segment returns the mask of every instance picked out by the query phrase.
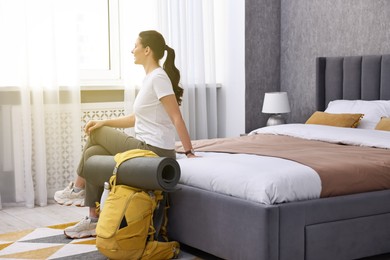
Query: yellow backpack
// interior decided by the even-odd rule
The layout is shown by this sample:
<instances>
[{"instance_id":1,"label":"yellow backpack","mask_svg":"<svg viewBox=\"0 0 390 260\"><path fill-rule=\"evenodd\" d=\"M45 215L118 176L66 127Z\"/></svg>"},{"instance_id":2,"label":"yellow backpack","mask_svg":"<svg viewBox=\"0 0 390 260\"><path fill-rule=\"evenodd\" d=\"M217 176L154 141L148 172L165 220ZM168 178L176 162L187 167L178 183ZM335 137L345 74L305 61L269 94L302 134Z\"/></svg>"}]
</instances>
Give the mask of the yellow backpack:
<instances>
[{"instance_id":1,"label":"yellow backpack","mask_svg":"<svg viewBox=\"0 0 390 260\"><path fill-rule=\"evenodd\" d=\"M163 200L163 195L162 191L146 191L124 185L116 185L116 170L122 162L135 157L146 156L157 157L156 154L150 151L135 149L123 153L117 154L114 158L117 163L113 175L110 179L111 190L105 202L104 209L100 214L96 230L96 246L101 253L110 259L154 259L159 260L176 258L178 256L180 249L179 243L175 241L167 242L156 241L157 234L153 223L153 214L159 202ZM159 205L164 207L166 205Z\"/></svg>"}]
</instances>

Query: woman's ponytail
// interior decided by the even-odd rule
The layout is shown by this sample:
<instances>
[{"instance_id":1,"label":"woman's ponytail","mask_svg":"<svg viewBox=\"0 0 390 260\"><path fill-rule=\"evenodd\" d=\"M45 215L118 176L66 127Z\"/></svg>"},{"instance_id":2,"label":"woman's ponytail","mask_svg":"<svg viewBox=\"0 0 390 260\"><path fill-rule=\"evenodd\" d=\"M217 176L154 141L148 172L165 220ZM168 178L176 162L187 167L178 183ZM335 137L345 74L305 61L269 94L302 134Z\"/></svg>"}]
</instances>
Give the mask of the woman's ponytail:
<instances>
[{"instance_id":1,"label":"woman's ponytail","mask_svg":"<svg viewBox=\"0 0 390 260\"><path fill-rule=\"evenodd\" d=\"M152 30L144 31L140 32L139 36L141 40L142 45L145 47L149 46L153 50L154 58L157 62L163 58L165 50L167 51L167 57L163 65L163 68L167 74L172 84L176 99L179 105L181 105L182 98L183 94L183 89L179 86L180 76L180 72L176 67L174 63L175 57L175 52L171 47L167 46L163 37L159 32Z\"/></svg>"},{"instance_id":2,"label":"woman's ponytail","mask_svg":"<svg viewBox=\"0 0 390 260\"><path fill-rule=\"evenodd\" d=\"M175 57L175 51L167 45L165 45L165 49L167 52L167 56L165 61L163 65L163 68L171 81L176 98L177 102L178 102L179 106L181 105L183 93L183 87L182 89L179 85L180 77L180 72L176 67L174 63Z\"/></svg>"}]
</instances>

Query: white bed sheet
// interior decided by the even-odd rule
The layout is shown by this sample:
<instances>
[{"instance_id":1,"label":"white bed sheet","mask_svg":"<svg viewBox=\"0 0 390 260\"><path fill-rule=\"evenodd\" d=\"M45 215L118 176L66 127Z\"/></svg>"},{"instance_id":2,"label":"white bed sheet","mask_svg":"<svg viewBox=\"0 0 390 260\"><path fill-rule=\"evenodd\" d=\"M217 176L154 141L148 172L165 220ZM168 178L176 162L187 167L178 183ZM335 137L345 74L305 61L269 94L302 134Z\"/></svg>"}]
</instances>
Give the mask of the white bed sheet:
<instances>
[{"instance_id":1,"label":"white bed sheet","mask_svg":"<svg viewBox=\"0 0 390 260\"><path fill-rule=\"evenodd\" d=\"M319 177L315 171L311 168L293 161L272 157L242 154L236 154L205 152L196 152L202 157L191 159L184 158L182 155L178 155L178 160L181 170L181 176L180 183L223 194L265 204L273 204L308 199L318 198L321 191L321 182Z\"/></svg>"},{"instance_id":2,"label":"white bed sheet","mask_svg":"<svg viewBox=\"0 0 390 260\"><path fill-rule=\"evenodd\" d=\"M244 154L237 154L206 152L197 152L201 157L193 159L188 159L183 155L178 155L178 161L181 168L181 176L180 183L219 193L269 205L287 202L319 198L321 191L321 181L317 173L311 168L293 161L279 158ZM390 132L374 130L344 128L318 125L288 124L261 128L251 132L250 135L258 133L264 133L280 135L287 135L312 140L316 140L353 145L385 148L390 150Z\"/></svg>"},{"instance_id":3,"label":"white bed sheet","mask_svg":"<svg viewBox=\"0 0 390 260\"><path fill-rule=\"evenodd\" d=\"M324 141L332 143L337 143L350 145L372 147L390 149L390 131L384 131L369 129L349 128L310 124L286 124L284 125L279 125L260 128L253 131L248 135L264 133L269 134L293 136L309 140L313 140Z\"/></svg>"}]
</instances>

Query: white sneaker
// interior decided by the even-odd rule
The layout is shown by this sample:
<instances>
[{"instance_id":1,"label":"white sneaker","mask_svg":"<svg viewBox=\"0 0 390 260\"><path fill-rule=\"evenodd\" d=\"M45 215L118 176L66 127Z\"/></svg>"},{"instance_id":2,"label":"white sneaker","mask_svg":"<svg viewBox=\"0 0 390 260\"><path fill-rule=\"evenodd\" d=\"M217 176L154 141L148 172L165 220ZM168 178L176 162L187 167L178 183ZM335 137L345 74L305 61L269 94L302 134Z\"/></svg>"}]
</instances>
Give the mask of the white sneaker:
<instances>
[{"instance_id":1,"label":"white sneaker","mask_svg":"<svg viewBox=\"0 0 390 260\"><path fill-rule=\"evenodd\" d=\"M68 206L72 205L77 206L84 207L85 190L83 189L76 193L74 190L74 183L72 182L63 190L62 190L55 192L54 197L55 201L60 204Z\"/></svg>"},{"instance_id":2,"label":"white sneaker","mask_svg":"<svg viewBox=\"0 0 390 260\"><path fill-rule=\"evenodd\" d=\"M96 230L97 222L92 222L90 218L89 217L85 217L85 218L75 225L64 229L64 233L66 237L74 239L75 238L85 238L93 236L94 238L96 235Z\"/></svg>"}]
</instances>

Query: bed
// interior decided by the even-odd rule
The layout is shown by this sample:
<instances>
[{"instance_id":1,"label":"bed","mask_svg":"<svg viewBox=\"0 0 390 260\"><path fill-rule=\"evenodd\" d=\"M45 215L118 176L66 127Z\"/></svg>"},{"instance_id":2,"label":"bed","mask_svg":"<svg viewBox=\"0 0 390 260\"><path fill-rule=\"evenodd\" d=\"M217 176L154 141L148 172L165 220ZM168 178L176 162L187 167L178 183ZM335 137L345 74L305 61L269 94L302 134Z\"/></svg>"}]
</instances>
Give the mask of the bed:
<instances>
[{"instance_id":1,"label":"bed","mask_svg":"<svg viewBox=\"0 0 390 260\"><path fill-rule=\"evenodd\" d=\"M257 129L246 137L194 141L195 148L205 156L199 162L199 170L194 160L187 166L188 160L178 158L182 173L179 190L170 194L170 203L168 231L170 238L223 259L259 259L263 260L288 259L355 259L390 252L390 131L372 130L372 124L377 124L380 119L360 117L358 128L343 128L340 133L336 129L336 140L324 140L317 136L317 127L328 138L336 127L313 124L295 124ZM356 107L366 107L361 102L368 105L368 112L360 111L369 116L372 103L383 100L386 106L390 99L390 55L372 55L370 56L322 57L316 58L316 70L317 110L331 114L346 113L357 113ZM336 179L330 179L321 173L324 165L332 166L336 164L319 159L315 160L314 154L318 152L322 157L321 148L313 148L313 156L304 155L303 162L294 152L280 156L284 151L275 151L260 155L257 149L261 150L262 144L258 144L258 136L266 136L271 139L269 144L279 142L279 147L284 147L283 143L309 136L304 142L310 147L311 143L347 149L344 153L346 157L339 160L347 165L329 169L326 174L336 176ZM253 183L263 183L253 177L244 177L246 172L251 171L248 165L259 159L253 166L263 172L280 167L287 169L297 169L289 163L303 165L287 184L283 178L278 180L283 186L278 186L267 179L268 186L250 190ZM203 172L207 169L223 168L225 172L214 175L212 170L198 177L197 172ZM353 168L347 178L338 178L340 174L336 171ZM365 167L381 156L379 166L373 169ZM354 155L355 147L364 151L362 155ZM360 141L356 144L356 138L347 131L355 131ZM264 156L275 161L268 164L262 161ZM381 133L379 139L371 137L371 132ZM226 181L228 175L236 176L236 181ZM229 152L230 139L236 139ZM277 175L284 176L286 171L279 170ZM249 151L240 149L247 146L253 149ZM202 169L203 161L210 165ZM279 137L288 139L278 142ZM306 127L315 129L306 132ZM237 192L233 186L240 187ZM213 179L206 179L209 174ZM305 176L312 176L308 180ZM337 186L339 182L344 186Z\"/></svg>"}]
</instances>

